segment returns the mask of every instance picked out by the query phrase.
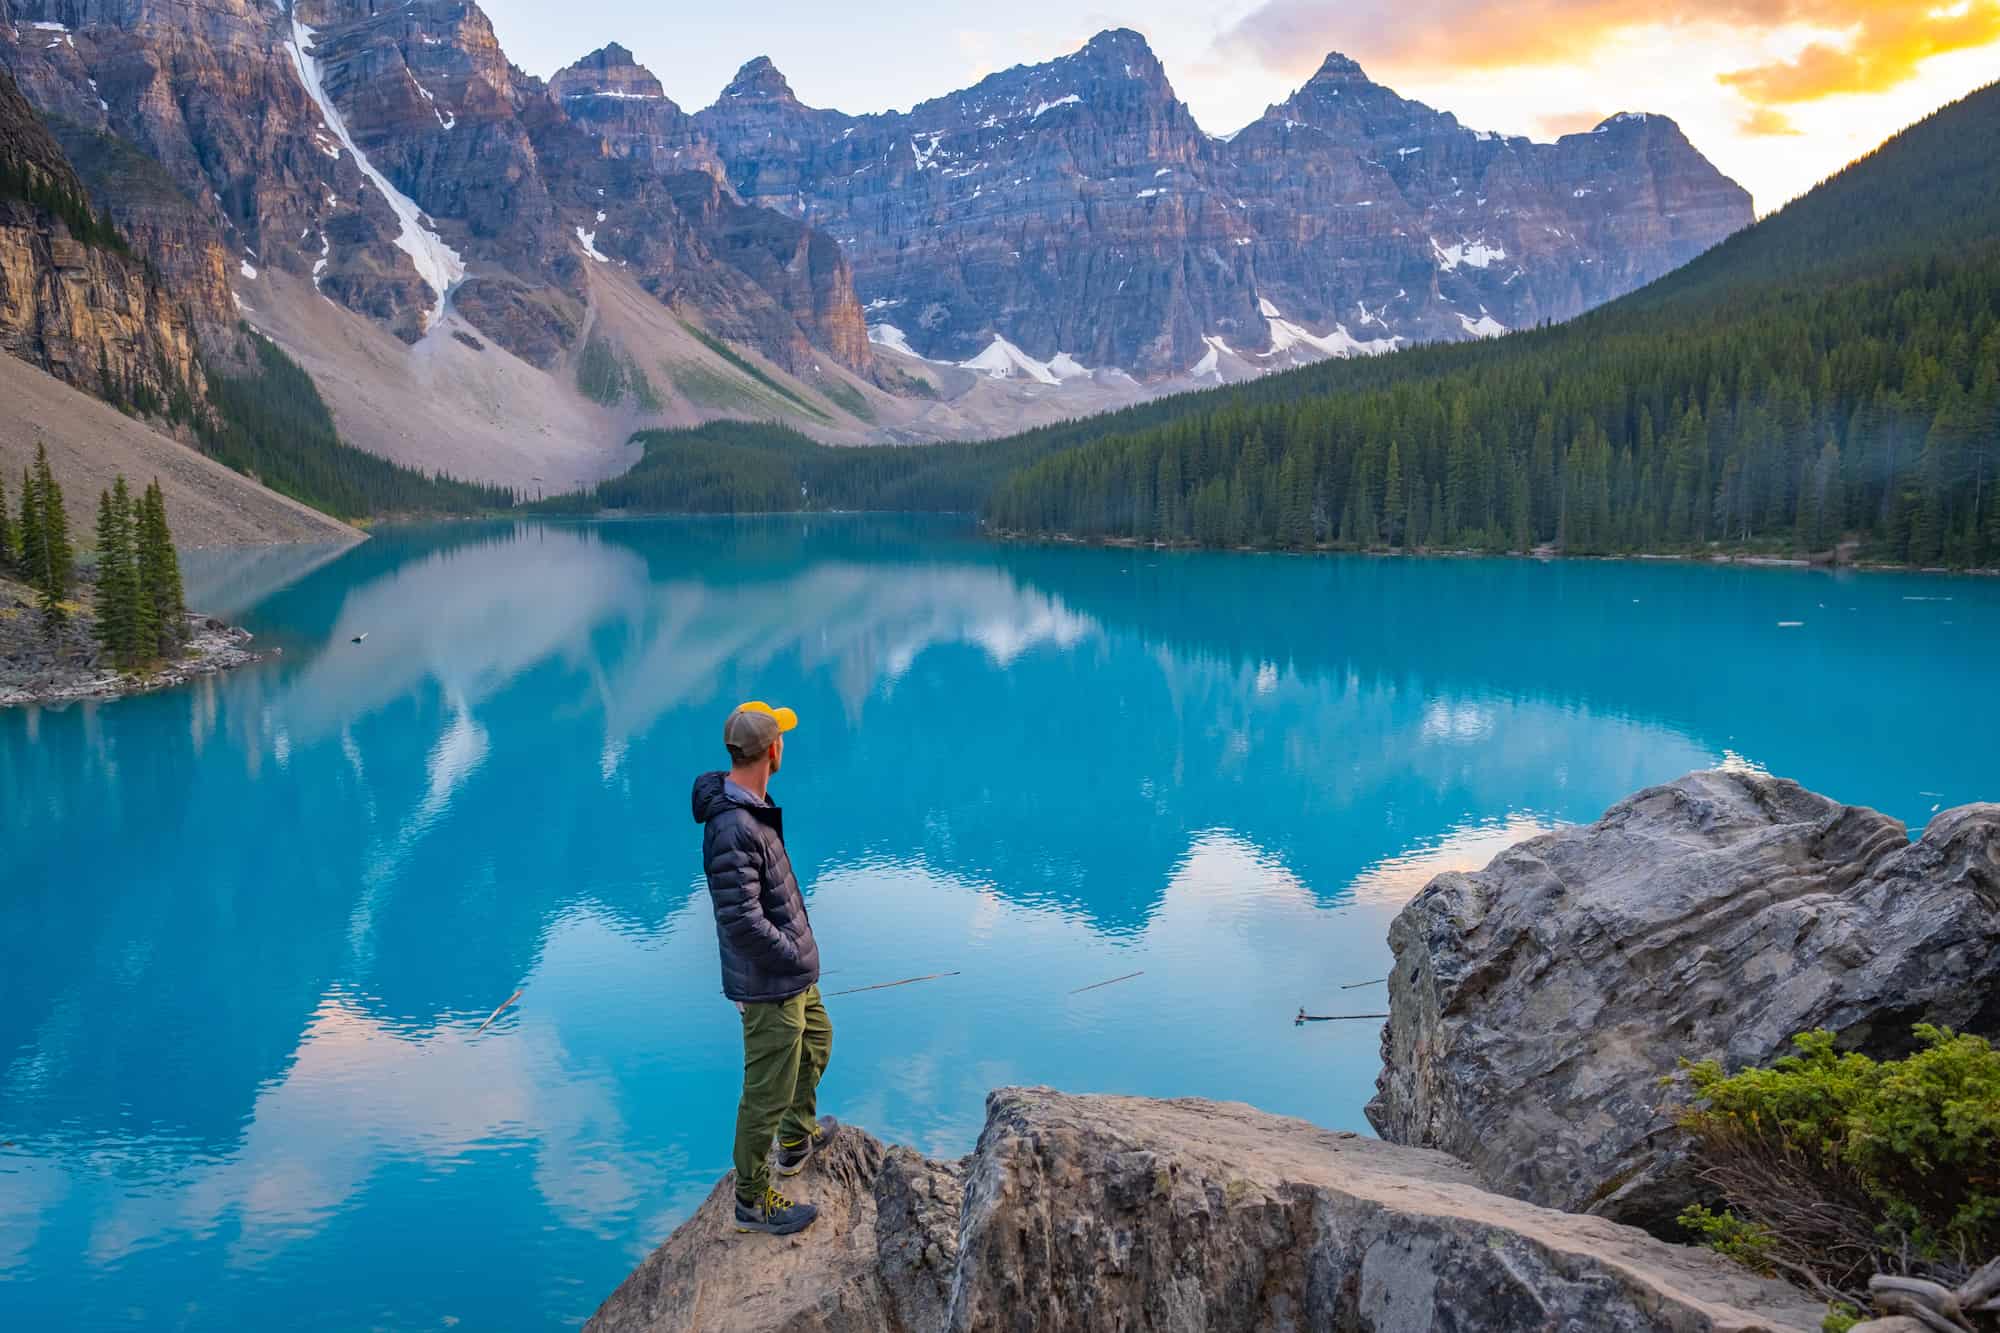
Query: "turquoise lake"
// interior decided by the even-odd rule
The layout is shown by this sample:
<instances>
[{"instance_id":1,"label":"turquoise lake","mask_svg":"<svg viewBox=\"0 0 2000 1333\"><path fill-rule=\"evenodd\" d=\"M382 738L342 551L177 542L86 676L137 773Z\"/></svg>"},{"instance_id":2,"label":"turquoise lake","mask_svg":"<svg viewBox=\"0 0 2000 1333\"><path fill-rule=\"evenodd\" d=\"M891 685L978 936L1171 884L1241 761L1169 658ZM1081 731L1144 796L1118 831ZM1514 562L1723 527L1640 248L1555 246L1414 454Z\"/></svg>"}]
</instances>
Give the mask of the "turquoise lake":
<instances>
[{"instance_id":1,"label":"turquoise lake","mask_svg":"<svg viewBox=\"0 0 2000 1333\"><path fill-rule=\"evenodd\" d=\"M1701 766L1751 764L1921 825L1937 807L2000 796L2000 581L1652 563L1256 556L989 545L960 521L842 517L393 528L346 552L189 553L190 602L244 622L282 657L192 688L106 704L0 714L0 1328L555 1329L578 1324L726 1168L740 1057L737 1019L723 999L688 787L719 760L722 716L747 697L793 705L803 718L774 787L821 946L836 1040L821 1109L936 1154L969 1150L994 1085L1220 1097L1359 1131L1379 1060L1376 1021L1293 1026L1294 1012L1379 1012L1386 968L1388 920L1438 870L1480 866L1504 845ZM842 996L832 992L939 972L939 979Z\"/></svg>"}]
</instances>

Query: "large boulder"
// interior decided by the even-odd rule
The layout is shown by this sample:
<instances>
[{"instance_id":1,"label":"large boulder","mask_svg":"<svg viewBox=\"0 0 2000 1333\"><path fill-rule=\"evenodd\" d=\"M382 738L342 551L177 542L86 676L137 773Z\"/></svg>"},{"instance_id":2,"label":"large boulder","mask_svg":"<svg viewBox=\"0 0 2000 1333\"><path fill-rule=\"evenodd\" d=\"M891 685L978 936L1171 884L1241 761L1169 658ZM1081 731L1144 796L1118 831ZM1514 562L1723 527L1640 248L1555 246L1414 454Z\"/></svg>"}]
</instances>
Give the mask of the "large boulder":
<instances>
[{"instance_id":1,"label":"large boulder","mask_svg":"<svg viewBox=\"0 0 2000 1333\"><path fill-rule=\"evenodd\" d=\"M603 1304L585 1333L666 1333L670 1331L985 1330L1368 1330L1372 1333L1430 1333L1474 1329L1627 1330L1804 1330L1818 1327L1819 1309L1790 1287L1753 1276L1706 1251L1676 1246L1603 1219L1560 1213L1483 1191L1467 1168L1442 1154L1326 1130L1235 1104L1059 1094L1043 1088L995 1091L976 1152L963 1163L937 1164L855 1133L800 1179L798 1192L824 1210L815 1228L789 1241L729 1233L725 1220L733 1182L726 1176L709 1200Z\"/></svg>"},{"instance_id":2,"label":"large boulder","mask_svg":"<svg viewBox=\"0 0 2000 1333\"><path fill-rule=\"evenodd\" d=\"M1687 1099L1676 1078L1681 1062L1715 1058L1730 1070L1772 1062L1800 1031L1830 1028L1842 1047L1884 1057L1908 1053L1919 1021L1990 1035L2000 1029L2000 805L1970 805L1938 815L1914 844L1899 821L1761 774L1714 770L1643 791L1611 808L1598 822L1537 837L1505 851L1481 872L1440 874L1398 915L1391 928L1390 1017L1370 1120L1388 1140L1442 1149L1466 1160L1490 1188L1544 1205L1602 1215L1662 1231L1698 1191L1674 1110Z\"/></svg>"}]
</instances>

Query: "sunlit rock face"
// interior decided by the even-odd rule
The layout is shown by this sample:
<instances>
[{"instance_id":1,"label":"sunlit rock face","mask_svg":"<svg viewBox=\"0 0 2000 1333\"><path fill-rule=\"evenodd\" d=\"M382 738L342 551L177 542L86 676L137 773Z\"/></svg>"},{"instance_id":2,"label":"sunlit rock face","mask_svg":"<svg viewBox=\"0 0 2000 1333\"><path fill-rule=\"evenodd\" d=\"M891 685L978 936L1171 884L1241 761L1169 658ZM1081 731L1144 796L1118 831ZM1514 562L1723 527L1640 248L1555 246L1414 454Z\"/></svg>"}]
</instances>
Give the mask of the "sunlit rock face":
<instances>
[{"instance_id":1,"label":"sunlit rock face","mask_svg":"<svg viewBox=\"0 0 2000 1333\"><path fill-rule=\"evenodd\" d=\"M1575 314L1667 272L1752 220L1750 196L1718 173L1664 117L1626 114L1550 145L1478 131L1369 81L1357 64L1335 53L1299 92L1226 141L1198 127L1140 34L1116 29L1057 61L1005 71L904 113L857 116L803 106L768 59L752 60L697 120L741 195L829 230L847 251L879 341L999 373L1024 373L1019 361L1120 368L1145 376L1263 369L1435 340L1488 336ZM1024 355L984 365L997 337Z\"/></svg>"},{"instance_id":2,"label":"sunlit rock face","mask_svg":"<svg viewBox=\"0 0 2000 1333\"><path fill-rule=\"evenodd\" d=\"M197 395L205 383L195 355L195 328L187 306L174 297L138 256L105 244L101 238L79 238L55 210L27 199L0 197L0 348L92 393L111 388L131 400L148 393L163 407L178 394ZM9 75L0 69L0 165L74 201L88 200L88 189Z\"/></svg>"}]
</instances>

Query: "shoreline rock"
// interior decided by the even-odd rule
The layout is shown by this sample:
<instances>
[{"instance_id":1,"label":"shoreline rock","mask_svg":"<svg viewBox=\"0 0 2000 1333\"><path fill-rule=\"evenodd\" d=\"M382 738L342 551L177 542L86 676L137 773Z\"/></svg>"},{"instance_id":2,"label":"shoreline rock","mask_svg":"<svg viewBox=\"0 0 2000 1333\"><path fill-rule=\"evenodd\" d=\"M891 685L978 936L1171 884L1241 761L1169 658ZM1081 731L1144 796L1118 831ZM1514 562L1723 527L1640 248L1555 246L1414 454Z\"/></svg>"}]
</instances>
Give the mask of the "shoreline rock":
<instances>
[{"instance_id":1,"label":"shoreline rock","mask_svg":"<svg viewBox=\"0 0 2000 1333\"><path fill-rule=\"evenodd\" d=\"M38 624L39 614L24 604L0 610L1 617L11 610L15 622L33 619L36 623L24 633L0 620L0 708L27 706L58 706L85 700L125 697L183 685L196 678L249 665L278 655L279 649L260 650L249 647L254 637L249 631L194 612L187 615L189 637L181 658L131 673L104 666L93 638L88 613L79 613L61 632L62 655L46 652L47 640Z\"/></svg>"},{"instance_id":2,"label":"shoreline rock","mask_svg":"<svg viewBox=\"0 0 2000 1333\"><path fill-rule=\"evenodd\" d=\"M1552 1207L1598 1214L1668 1234L1680 1209L1700 1196L1675 1113L1679 1062L1714 1058L1733 1071L1789 1054L1794 1033L1827 1027L1842 1048L1890 1058L1915 1048L1912 1025L1924 1021L1988 1036L2000 1034L2000 805L1969 805L1938 814L1914 843L1901 822L1761 774L1712 770L1643 791L1611 807L1599 821L1533 838L1502 853L1481 872L1440 874L1392 922L1390 1002L1371 1122L1388 1140L1440 1149L1465 1159L1490 1189Z\"/></svg>"},{"instance_id":3,"label":"shoreline rock","mask_svg":"<svg viewBox=\"0 0 2000 1333\"><path fill-rule=\"evenodd\" d=\"M1482 1328L1775 1331L1817 1329L1821 1308L1791 1287L1752 1275L1708 1251L1669 1244L1601 1218L1560 1213L1482 1190L1469 1168L1443 1154L1328 1130L1233 1103L1064 1094L1044 1088L1003 1088L988 1096L986 1125L971 1156L937 1163L851 1128L795 1182L794 1194L821 1207L819 1223L795 1238L736 1235L728 1224L733 1175L597 1309L585 1333L676 1333L680 1330L810 1333L1023 1330L1241 1330L1366 1329L1376 1333Z\"/></svg>"}]
</instances>

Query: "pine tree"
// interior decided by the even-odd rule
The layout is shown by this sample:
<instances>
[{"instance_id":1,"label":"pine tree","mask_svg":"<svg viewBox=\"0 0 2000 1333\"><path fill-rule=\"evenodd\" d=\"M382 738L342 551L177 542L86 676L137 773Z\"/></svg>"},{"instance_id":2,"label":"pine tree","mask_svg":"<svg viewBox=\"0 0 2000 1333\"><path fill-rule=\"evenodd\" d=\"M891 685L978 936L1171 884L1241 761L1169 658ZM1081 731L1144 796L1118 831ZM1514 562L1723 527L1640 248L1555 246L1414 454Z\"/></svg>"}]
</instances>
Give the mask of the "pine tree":
<instances>
[{"instance_id":1,"label":"pine tree","mask_svg":"<svg viewBox=\"0 0 2000 1333\"><path fill-rule=\"evenodd\" d=\"M1403 543L1406 537L1407 499L1398 442L1392 440L1389 445L1385 465L1384 500L1384 539L1391 547Z\"/></svg>"},{"instance_id":2,"label":"pine tree","mask_svg":"<svg viewBox=\"0 0 2000 1333\"><path fill-rule=\"evenodd\" d=\"M14 524L8 511L4 479L0 477L0 570L13 569L18 557L13 531Z\"/></svg>"},{"instance_id":3,"label":"pine tree","mask_svg":"<svg viewBox=\"0 0 2000 1333\"><path fill-rule=\"evenodd\" d=\"M131 667L145 656L137 625L140 593L134 558L131 501L123 476L117 477L115 489L100 493L96 540L98 554L97 597L97 635L105 650L122 666Z\"/></svg>"},{"instance_id":4,"label":"pine tree","mask_svg":"<svg viewBox=\"0 0 2000 1333\"><path fill-rule=\"evenodd\" d=\"M177 553L167 522L163 493L156 478L149 484L140 504L139 568L145 596L142 608L146 627L161 654L177 651L186 640L186 610Z\"/></svg>"},{"instance_id":5,"label":"pine tree","mask_svg":"<svg viewBox=\"0 0 2000 1333\"><path fill-rule=\"evenodd\" d=\"M74 580L74 555L69 539L61 489L50 471L45 446L38 445L34 476L36 539L35 564L29 571L30 580L40 596L40 606L46 620L52 624L59 623L66 617L62 604L67 598Z\"/></svg>"},{"instance_id":6,"label":"pine tree","mask_svg":"<svg viewBox=\"0 0 2000 1333\"><path fill-rule=\"evenodd\" d=\"M35 570L41 565L41 506L35 487L35 479L32 471L24 468L22 476L19 518L15 531L16 568L26 580L33 584Z\"/></svg>"},{"instance_id":7,"label":"pine tree","mask_svg":"<svg viewBox=\"0 0 2000 1333\"><path fill-rule=\"evenodd\" d=\"M1528 474L1518 459L1512 466L1512 484L1510 488L1510 542L1512 549L1525 553L1533 547L1533 539Z\"/></svg>"}]
</instances>

